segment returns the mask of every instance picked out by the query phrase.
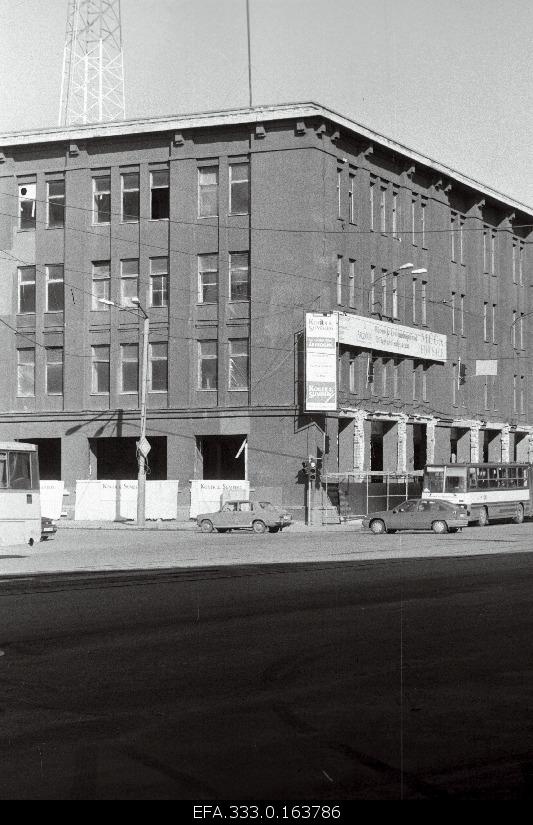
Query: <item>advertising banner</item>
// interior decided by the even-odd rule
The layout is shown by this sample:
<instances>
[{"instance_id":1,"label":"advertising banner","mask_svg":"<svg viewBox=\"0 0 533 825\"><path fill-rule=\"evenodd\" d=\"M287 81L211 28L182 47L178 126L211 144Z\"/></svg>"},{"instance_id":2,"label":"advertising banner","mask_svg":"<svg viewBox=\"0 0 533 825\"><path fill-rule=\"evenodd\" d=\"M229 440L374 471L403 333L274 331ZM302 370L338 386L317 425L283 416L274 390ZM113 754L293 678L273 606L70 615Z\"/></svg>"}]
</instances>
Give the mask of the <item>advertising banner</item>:
<instances>
[{"instance_id":1,"label":"advertising banner","mask_svg":"<svg viewBox=\"0 0 533 825\"><path fill-rule=\"evenodd\" d=\"M194 518L200 513L217 512L225 501L237 499L242 500L249 500L250 496L250 482L246 480L190 480L191 489L190 518Z\"/></svg>"},{"instance_id":2,"label":"advertising banner","mask_svg":"<svg viewBox=\"0 0 533 825\"><path fill-rule=\"evenodd\" d=\"M336 411L337 405L337 315L330 313L306 313L305 346L305 411Z\"/></svg>"},{"instance_id":3,"label":"advertising banner","mask_svg":"<svg viewBox=\"0 0 533 825\"><path fill-rule=\"evenodd\" d=\"M351 314L338 313L338 332L339 342L346 345L365 349L396 353L412 358L445 362L447 358L447 339L445 335L426 330Z\"/></svg>"}]
</instances>

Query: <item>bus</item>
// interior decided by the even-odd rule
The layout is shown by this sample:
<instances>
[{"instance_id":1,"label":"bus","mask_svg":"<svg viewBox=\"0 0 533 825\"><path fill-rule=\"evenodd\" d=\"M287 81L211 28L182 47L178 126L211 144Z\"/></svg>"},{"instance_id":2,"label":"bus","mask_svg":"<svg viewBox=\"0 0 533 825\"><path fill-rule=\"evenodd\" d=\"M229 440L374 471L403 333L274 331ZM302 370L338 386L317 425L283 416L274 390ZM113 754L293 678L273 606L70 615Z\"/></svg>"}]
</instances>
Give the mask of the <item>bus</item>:
<instances>
[{"instance_id":1,"label":"bus","mask_svg":"<svg viewBox=\"0 0 533 825\"><path fill-rule=\"evenodd\" d=\"M422 498L443 499L466 505L470 523L477 523L481 526L486 526L491 519L511 518L515 523L521 523L525 516L533 515L533 465L526 463L458 463L427 465L423 474Z\"/></svg>"},{"instance_id":2,"label":"bus","mask_svg":"<svg viewBox=\"0 0 533 825\"><path fill-rule=\"evenodd\" d=\"M38 451L35 445L16 442L0 442L0 546L15 544L33 544L41 540L41 517Z\"/></svg>"}]
</instances>

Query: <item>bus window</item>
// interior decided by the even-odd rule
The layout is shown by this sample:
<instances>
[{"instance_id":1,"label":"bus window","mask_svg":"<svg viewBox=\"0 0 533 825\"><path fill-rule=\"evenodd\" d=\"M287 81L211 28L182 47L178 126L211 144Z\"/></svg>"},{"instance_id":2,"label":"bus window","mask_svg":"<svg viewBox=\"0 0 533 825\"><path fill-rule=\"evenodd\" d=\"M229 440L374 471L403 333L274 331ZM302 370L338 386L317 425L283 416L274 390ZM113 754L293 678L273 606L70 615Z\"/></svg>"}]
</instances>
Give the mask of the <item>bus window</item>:
<instances>
[{"instance_id":1,"label":"bus window","mask_svg":"<svg viewBox=\"0 0 533 825\"><path fill-rule=\"evenodd\" d=\"M445 485L445 492L450 493L462 493L466 492L466 475L464 472L460 473L453 470L448 469L446 474Z\"/></svg>"},{"instance_id":2,"label":"bus window","mask_svg":"<svg viewBox=\"0 0 533 825\"><path fill-rule=\"evenodd\" d=\"M498 487L503 488L508 488L508 475L507 468L501 467L498 470Z\"/></svg>"},{"instance_id":3,"label":"bus window","mask_svg":"<svg viewBox=\"0 0 533 825\"><path fill-rule=\"evenodd\" d=\"M0 488L7 488L7 453L0 453Z\"/></svg>"},{"instance_id":4,"label":"bus window","mask_svg":"<svg viewBox=\"0 0 533 825\"><path fill-rule=\"evenodd\" d=\"M468 489L477 489L478 485L477 468L470 467L468 471Z\"/></svg>"},{"instance_id":5,"label":"bus window","mask_svg":"<svg viewBox=\"0 0 533 825\"><path fill-rule=\"evenodd\" d=\"M517 485L517 468L515 467L509 467L508 470L508 486L511 487L516 487Z\"/></svg>"},{"instance_id":6,"label":"bus window","mask_svg":"<svg viewBox=\"0 0 533 825\"><path fill-rule=\"evenodd\" d=\"M31 486L33 490L40 490L40 482L39 463L37 450L30 453L31 465Z\"/></svg>"},{"instance_id":7,"label":"bus window","mask_svg":"<svg viewBox=\"0 0 533 825\"><path fill-rule=\"evenodd\" d=\"M29 453L17 452L9 452L9 485L11 489L31 489L30 461L30 457Z\"/></svg>"},{"instance_id":8,"label":"bus window","mask_svg":"<svg viewBox=\"0 0 533 825\"><path fill-rule=\"evenodd\" d=\"M523 467L516 467L517 479L517 486L522 487L527 487L527 470Z\"/></svg>"},{"instance_id":9,"label":"bus window","mask_svg":"<svg viewBox=\"0 0 533 825\"><path fill-rule=\"evenodd\" d=\"M423 486L423 491L433 493L442 493L444 486L444 471L442 467L438 469L427 469L424 475Z\"/></svg>"},{"instance_id":10,"label":"bus window","mask_svg":"<svg viewBox=\"0 0 533 825\"><path fill-rule=\"evenodd\" d=\"M495 489L498 485L498 467L489 467L488 472L488 488Z\"/></svg>"},{"instance_id":11,"label":"bus window","mask_svg":"<svg viewBox=\"0 0 533 825\"><path fill-rule=\"evenodd\" d=\"M488 487L488 483L487 470L486 468L478 468L477 474L478 478L478 487L484 489Z\"/></svg>"}]
</instances>

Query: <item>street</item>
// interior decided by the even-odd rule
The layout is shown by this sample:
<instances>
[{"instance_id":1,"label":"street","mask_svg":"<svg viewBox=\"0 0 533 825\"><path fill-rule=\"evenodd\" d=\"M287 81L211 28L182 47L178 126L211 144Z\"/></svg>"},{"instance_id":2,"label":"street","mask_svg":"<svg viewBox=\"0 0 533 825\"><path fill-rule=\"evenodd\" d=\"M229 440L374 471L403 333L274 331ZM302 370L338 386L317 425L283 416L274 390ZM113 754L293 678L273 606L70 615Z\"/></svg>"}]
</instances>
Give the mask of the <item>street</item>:
<instances>
[{"instance_id":1,"label":"street","mask_svg":"<svg viewBox=\"0 0 533 825\"><path fill-rule=\"evenodd\" d=\"M151 535L155 549L173 541L179 555L209 555L223 542L233 563L166 569L3 579L0 585L0 705L2 710L0 799L338 799L519 799L533 796L532 654L531 645L533 558L529 552L531 524L471 529L462 536L402 535L375 537L363 533L205 536L186 534ZM443 546L456 547L463 546L462 557L430 557ZM112 533L113 547L124 552L132 535ZM110 534L103 531L89 539L95 547L110 546ZM383 558L353 560L353 553L370 547ZM300 564L286 560L300 550ZM497 547L518 552L488 554ZM57 537L57 546L67 539L67 531Z\"/></svg>"}]
</instances>

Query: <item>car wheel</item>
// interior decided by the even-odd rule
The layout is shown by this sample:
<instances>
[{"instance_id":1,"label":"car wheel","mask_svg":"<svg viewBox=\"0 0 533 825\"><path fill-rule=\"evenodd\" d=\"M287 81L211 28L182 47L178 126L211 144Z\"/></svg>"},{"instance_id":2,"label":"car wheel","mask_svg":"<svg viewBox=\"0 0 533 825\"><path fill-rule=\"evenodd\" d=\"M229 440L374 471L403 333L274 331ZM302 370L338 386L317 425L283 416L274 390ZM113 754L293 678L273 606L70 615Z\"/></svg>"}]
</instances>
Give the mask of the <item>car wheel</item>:
<instances>
[{"instance_id":1,"label":"car wheel","mask_svg":"<svg viewBox=\"0 0 533 825\"><path fill-rule=\"evenodd\" d=\"M209 533L213 532L214 526L213 528L213 524L209 519L205 519L201 521L200 527L201 531L205 533Z\"/></svg>"},{"instance_id":2,"label":"car wheel","mask_svg":"<svg viewBox=\"0 0 533 825\"><path fill-rule=\"evenodd\" d=\"M381 519L374 519L370 524L370 530L375 534L381 534L387 532L385 524Z\"/></svg>"},{"instance_id":3,"label":"car wheel","mask_svg":"<svg viewBox=\"0 0 533 825\"><path fill-rule=\"evenodd\" d=\"M260 534L265 532L267 528L266 529L266 524L261 520L255 520L252 525L254 532Z\"/></svg>"},{"instance_id":4,"label":"car wheel","mask_svg":"<svg viewBox=\"0 0 533 825\"><path fill-rule=\"evenodd\" d=\"M446 522L442 520L438 520L433 522L432 529L435 533L440 534L448 532L448 527Z\"/></svg>"},{"instance_id":5,"label":"car wheel","mask_svg":"<svg viewBox=\"0 0 533 825\"><path fill-rule=\"evenodd\" d=\"M479 512L478 523L480 527L484 527L488 525L489 523L488 513L486 508L482 507Z\"/></svg>"},{"instance_id":6,"label":"car wheel","mask_svg":"<svg viewBox=\"0 0 533 825\"><path fill-rule=\"evenodd\" d=\"M513 518L513 522L517 524L521 524L524 520L524 509L522 504L518 504L517 507L515 514Z\"/></svg>"},{"instance_id":7,"label":"car wheel","mask_svg":"<svg viewBox=\"0 0 533 825\"><path fill-rule=\"evenodd\" d=\"M281 528L277 526L273 526L268 528L270 533L275 533L279 532Z\"/></svg>"}]
</instances>

